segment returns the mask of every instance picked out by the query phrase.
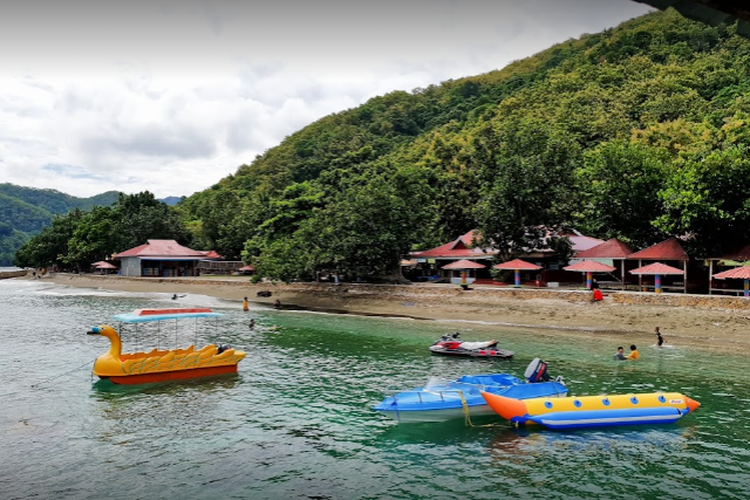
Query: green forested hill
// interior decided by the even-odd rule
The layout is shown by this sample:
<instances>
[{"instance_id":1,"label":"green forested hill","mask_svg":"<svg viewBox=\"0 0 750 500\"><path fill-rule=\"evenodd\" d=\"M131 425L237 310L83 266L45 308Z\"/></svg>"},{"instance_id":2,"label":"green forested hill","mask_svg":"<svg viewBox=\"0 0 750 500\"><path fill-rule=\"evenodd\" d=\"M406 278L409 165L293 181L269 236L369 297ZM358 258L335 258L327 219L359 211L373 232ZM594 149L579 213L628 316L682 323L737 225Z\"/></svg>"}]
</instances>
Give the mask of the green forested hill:
<instances>
[{"instance_id":1,"label":"green forested hill","mask_svg":"<svg viewBox=\"0 0 750 500\"><path fill-rule=\"evenodd\" d=\"M474 227L509 255L534 244L540 226L572 225L590 235L605 238L616 236L640 248L673 235L682 237L693 256L712 256L750 237L750 129L750 41L734 34L734 28L718 28L690 21L670 9L631 20L614 29L565 42L498 71L371 99L364 105L329 116L302 129L210 189L192 196L181 204L204 243L225 255L242 255L266 275L284 278L310 276L318 269L337 269L351 275L391 269L409 249L444 243Z\"/></svg>"},{"instance_id":2,"label":"green forested hill","mask_svg":"<svg viewBox=\"0 0 750 500\"><path fill-rule=\"evenodd\" d=\"M109 206L117 201L119 193L112 191L88 198L78 198L50 189L36 189L5 183L0 185L0 266L7 266L11 265L14 253L27 241L49 224L55 215L68 213L72 209L90 210L93 206Z\"/></svg>"},{"instance_id":3,"label":"green forested hill","mask_svg":"<svg viewBox=\"0 0 750 500\"><path fill-rule=\"evenodd\" d=\"M447 242L475 227L487 244L499 249L503 260L543 244L544 228L573 227L598 238L618 237L639 249L674 235L681 238L691 257L713 257L750 240L750 40L735 35L735 27L713 27L685 19L672 10L645 15L613 29L562 43L497 71L374 98L363 105L325 117L295 133L215 185L180 202L174 211L184 219L194 248L213 248L228 259L240 258L253 264L261 276L280 279L305 279L327 269L351 277L369 277L393 271L408 251ZM108 214L104 213L71 218L23 252L25 262L54 258L64 262L79 262L101 253ZM551 241L562 252L565 242Z\"/></svg>"}]
</instances>

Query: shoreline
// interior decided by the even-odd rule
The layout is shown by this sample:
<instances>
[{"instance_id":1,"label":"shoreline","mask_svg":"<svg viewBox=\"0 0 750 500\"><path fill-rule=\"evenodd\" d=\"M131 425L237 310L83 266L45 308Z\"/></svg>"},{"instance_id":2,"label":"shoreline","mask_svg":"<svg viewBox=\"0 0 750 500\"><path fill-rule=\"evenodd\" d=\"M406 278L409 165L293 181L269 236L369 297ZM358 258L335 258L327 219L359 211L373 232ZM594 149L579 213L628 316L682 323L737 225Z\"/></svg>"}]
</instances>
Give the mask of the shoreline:
<instances>
[{"instance_id":1,"label":"shoreline","mask_svg":"<svg viewBox=\"0 0 750 500\"><path fill-rule=\"evenodd\" d=\"M703 296L633 292L608 292L602 302L590 302L590 291L582 289L517 289L477 286L465 292L455 285L420 284L406 285L299 283L251 283L247 277L145 278L130 278L112 275L82 275L57 273L43 277L40 281L79 288L89 288L136 292L195 294L236 301L239 308L245 295L252 302L269 306L278 298L285 309L292 307L338 313L463 322L473 322L523 330L535 330L550 336L583 338L591 337L612 339L613 343L635 343L642 346L654 344L654 327L659 326L668 344L736 354L750 350L750 301L743 297ZM271 291L271 297L257 297L258 291Z\"/></svg>"}]
</instances>

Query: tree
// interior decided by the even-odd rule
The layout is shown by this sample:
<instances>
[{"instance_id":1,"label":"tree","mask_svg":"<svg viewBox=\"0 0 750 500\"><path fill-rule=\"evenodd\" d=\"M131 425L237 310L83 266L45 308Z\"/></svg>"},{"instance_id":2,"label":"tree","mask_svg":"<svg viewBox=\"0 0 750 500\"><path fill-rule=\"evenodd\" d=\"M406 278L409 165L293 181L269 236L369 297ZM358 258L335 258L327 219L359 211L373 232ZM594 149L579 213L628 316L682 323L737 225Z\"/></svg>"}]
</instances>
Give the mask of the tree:
<instances>
[{"instance_id":1,"label":"tree","mask_svg":"<svg viewBox=\"0 0 750 500\"><path fill-rule=\"evenodd\" d=\"M655 225L665 233L687 237L691 253L705 257L714 256L748 243L747 236L750 232L750 165L748 146L743 144L692 156L669 178L659 197L664 206L663 213L655 220Z\"/></svg>"},{"instance_id":2,"label":"tree","mask_svg":"<svg viewBox=\"0 0 750 500\"><path fill-rule=\"evenodd\" d=\"M78 209L74 209L65 216L56 216L50 225L46 227L36 236L32 238L17 251L14 260L14 265L21 267L48 267L56 265L62 268L66 267L64 259L68 252L68 243L73 235L78 223L83 216L83 212Z\"/></svg>"},{"instance_id":3,"label":"tree","mask_svg":"<svg viewBox=\"0 0 750 500\"><path fill-rule=\"evenodd\" d=\"M657 218L664 213L663 201L658 194L664 187L670 172L670 158L665 150L619 141L611 141L589 151L584 156L584 165L577 173L580 190L580 211L577 219L582 230L605 239L617 237L629 242L636 247L648 246L664 238L665 232L653 225Z\"/></svg>"},{"instance_id":4,"label":"tree","mask_svg":"<svg viewBox=\"0 0 750 500\"><path fill-rule=\"evenodd\" d=\"M182 244L187 244L190 240L190 234L187 230L177 210L155 199L152 193L147 191L132 195L121 194L113 213L114 224L110 236L114 247L120 252L144 243L149 239L173 239Z\"/></svg>"},{"instance_id":5,"label":"tree","mask_svg":"<svg viewBox=\"0 0 750 500\"><path fill-rule=\"evenodd\" d=\"M548 248L559 235L554 229L568 219L573 188L573 172L580 154L577 144L564 134L543 124L529 120L504 124L504 129L496 130L489 126L482 128L475 143L475 161L480 163L479 167L484 186L480 200L476 207L479 233L478 246L494 248L497 252L497 259L505 261L534 249Z\"/></svg>"},{"instance_id":6,"label":"tree","mask_svg":"<svg viewBox=\"0 0 750 500\"><path fill-rule=\"evenodd\" d=\"M79 270L85 269L94 261L105 260L118 251L113 236L116 220L113 216L113 209L106 207L94 207L91 211L83 214L76 224L73 233L67 242L68 250L60 259L65 264Z\"/></svg>"}]
</instances>

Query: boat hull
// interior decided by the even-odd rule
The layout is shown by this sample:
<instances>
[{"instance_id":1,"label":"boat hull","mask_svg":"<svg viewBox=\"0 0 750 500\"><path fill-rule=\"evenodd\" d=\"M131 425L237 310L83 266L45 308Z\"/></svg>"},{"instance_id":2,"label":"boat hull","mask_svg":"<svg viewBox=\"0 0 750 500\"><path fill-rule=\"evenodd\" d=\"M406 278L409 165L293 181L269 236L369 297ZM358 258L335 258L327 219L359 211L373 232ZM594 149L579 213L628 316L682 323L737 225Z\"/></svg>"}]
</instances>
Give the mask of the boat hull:
<instances>
[{"instance_id":1,"label":"boat hull","mask_svg":"<svg viewBox=\"0 0 750 500\"><path fill-rule=\"evenodd\" d=\"M467 406L465 411L463 407L457 407L442 409L421 410L417 409L411 410L379 410L382 414L387 416L399 423L434 423L447 421L466 417L467 410L471 418L491 417L497 414L486 404L479 404L477 405Z\"/></svg>"},{"instance_id":2,"label":"boat hull","mask_svg":"<svg viewBox=\"0 0 750 500\"><path fill-rule=\"evenodd\" d=\"M467 412L471 417L494 416L494 410L488 406L481 393L482 390L508 395L514 398L557 397L567 395L567 389L563 383L557 381L534 383L526 383L510 375L502 374L491 376L466 376L456 381L435 386L422 387L406 391L402 391L387 397L373 408L400 423L427 422L438 422L465 417ZM494 386L483 385L490 382L499 384Z\"/></svg>"},{"instance_id":3,"label":"boat hull","mask_svg":"<svg viewBox=\"0 0 750 500\"><path fill-rule=\"evenodd\" d=\"M215 366L182 370L128 375L124 376L113 376L99 375L100 379L109 381L115 384L122 385L129 385L155 383L177 380L181 380L237 373L237 364L232 365Z\"/></svg>"},{"instance_id":4,"label":"boat hull","mask_svg":"<svg viewBox=\"0 0 750 500\"><path fill-rule=\"evenodd\" d=\"M508 359L514 357L514 352L506 350L498 349L499 350L489 349L472 350L458 349L431 348L430 350L432 354L438 355L458 357L487 358Z\"/></svg>"}]
</instances>

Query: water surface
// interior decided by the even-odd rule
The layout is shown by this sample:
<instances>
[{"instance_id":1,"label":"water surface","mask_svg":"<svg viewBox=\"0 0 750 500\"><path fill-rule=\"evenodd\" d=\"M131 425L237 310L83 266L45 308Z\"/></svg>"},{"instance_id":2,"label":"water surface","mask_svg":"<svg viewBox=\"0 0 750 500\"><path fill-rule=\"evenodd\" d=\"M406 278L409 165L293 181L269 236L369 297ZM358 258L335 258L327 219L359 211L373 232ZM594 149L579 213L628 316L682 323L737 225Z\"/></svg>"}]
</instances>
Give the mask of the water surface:
<instances>
[{"instance_id":1,"label":"water surface","mask_svg":"<svg viewBox=\"0 0 750 500\"><path fill-rule=\"evenodd\" d=\"M645 346L637 364L612 361L613 346L606 339L557 337L554 330L536 332L478 323L455 323L273 310L258 306L246 314L235 304L204 296L186 295L179 305L212 307L226 315L208 328L158 331L158 343L223 342L248 352L235 376L123 389L100 383L90 374L93 360L108 348L108 340L84 334L90 327L111 321L112 315L143 307L172 307L171 294L138 294L60 287L37 281L2 280L0 286L3 316L0 328L0 431L0 444L4 457L0 467L0 499L156 498L165 499L450 499L545 498L549 499L710 498L747 498L750 451L748 376L744 357L701 353L677 346L668 350ZM680 391L701 402L702 408L673 425L628 427L568 432L513 428L498 418L465 423L399 425L371 410L388 387L408 388L467 374L506 372L520 377L534 356L547 360L552 376L563 375L572 393ZM517 352L514 361L450 359L430 355L426 348L444 332L460 330L466 340L501 339L501 346ZM155 334L142 331L125 339L127 349L144 347ZM249 317L278 331L249 331Z\"/></svg>"}]
</instances>

